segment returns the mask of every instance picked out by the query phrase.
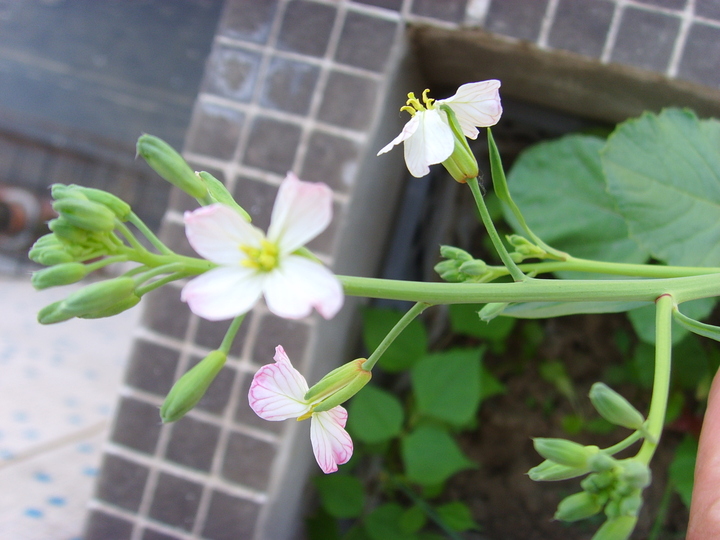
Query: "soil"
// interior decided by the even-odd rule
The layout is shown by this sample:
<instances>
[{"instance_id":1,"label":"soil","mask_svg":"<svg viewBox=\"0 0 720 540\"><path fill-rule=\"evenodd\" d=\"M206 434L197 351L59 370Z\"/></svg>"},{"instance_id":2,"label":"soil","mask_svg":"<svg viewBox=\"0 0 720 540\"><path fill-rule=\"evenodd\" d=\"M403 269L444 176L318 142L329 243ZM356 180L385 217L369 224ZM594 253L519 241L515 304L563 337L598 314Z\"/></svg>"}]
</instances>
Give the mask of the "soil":
<instances>
[{"instance_id":1,"label":"soil","mask_svg":"<svg viewBox=\"0 0 720 540\"><path fill-rule=\"evenodd\" d=\"M538 366L549 360L561 360L573 382L581 415L589 419L597 416L586 397L591 384L602 380L607 368L624 360L613 339L617 329L632 331L624 315L577 315L539 322L544 329L544 339L532 358L523 359L521 327L516 327L510 340L510 347L503 355L485 354L485 366L507 386L507 393L487 399L480 408L478 429L461 435L459 441L466 455L478 463L479 468L456 475L447 484L445 495L449 500L460 500L469 505L476 521L482 525L482 532L471 538L494 540L589 540L603 520L603 516L571 524L551 520L559 501L564 497L580 490L577 479L558 482L532 482L525 473L542 460L532 447L532 437L552 437L569 438L578 442L606 447L617 442L630 433L621 428L608 435L581 432L570 436L562 428L562 417L578 412L555 387L540 376ZM644 493L645 503L633 538L646 538L654 524L667 484L667 467L683 434L667 429L652 463L653 483ZM683 539L689 513L674 493L662 529L661 539ZM635 384L622 388L615 387L642 411L647 409L650 393L642 393ZM633 456L637 446L627 449Z\"/></svg>"}]
</instances>

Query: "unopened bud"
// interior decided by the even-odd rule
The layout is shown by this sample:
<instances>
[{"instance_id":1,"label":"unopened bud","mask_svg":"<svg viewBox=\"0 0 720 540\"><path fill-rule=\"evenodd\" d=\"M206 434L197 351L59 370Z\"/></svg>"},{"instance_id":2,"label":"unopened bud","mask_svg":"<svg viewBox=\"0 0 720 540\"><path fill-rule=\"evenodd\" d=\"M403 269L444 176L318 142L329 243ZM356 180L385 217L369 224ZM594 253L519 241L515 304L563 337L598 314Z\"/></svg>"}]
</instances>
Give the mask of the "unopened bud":
<instances>
[{"instance_id":1,"label":"unopened bud","mask_svg":"<svg viewBox=\"0 0 720 540\"><path fill-rule=\"evenodd\" d=\"M58 183L51 185L51 195L54 200L59 200L67 198L72 198L84 200L88 200L88 198L80 191L76 185L68 185Z\"/></svg>"},{"instance_id":2,"label":"unopened bud","mask_svg":"<svg viewBox=\"0 0 720 540\"><path fill-rule=\"evenodd\" d=\"M595 494L607 491L616 481L616 475L611 471L605 471L603 472L590 474L587 478L583 479L580 484L584 490Z\"/></svg>"},{"instance_id":3,"label":"unopened bud","mask_svg":"<svg viewBox=\"0 0 720 540\"><path fill-rule=\"evenodd\" d=\"M64 217L59 217L48 222L48 227L60 240L70 244L77 244L81 245L87 242L89 236L89 232L72 224Z\"/></svg>"},{"instance_id":4,"label":"unopened bud","mask_svg":"<svg viewBox=\"0 0 720 540\"><path fill-rule=\"evenodd\" d=\"M613 390L604 383L598 382L592 385L589 395L591 401L594 407L602 417L611 423L635 430L639 429L643 426L645 419L641 413L621 395Z\"/></svg>"},{"instance_id":5,"label":"unopened bud","mask_svg":"<svg viewBox=\"0 0 720 540\"><path fill-rule=\"evenodd\" d=\"M478 313L480 319L485 322L489 322L500 315L506 309L509 304L507 303L487 303Z\"/></svg>"},{"instance_id":6,"label":"unopened bud","mask_svg":"<svg viewBox=\"0 0 720 540\"><path fill-rule=\"evenodd\" d=\"M88 319L104 318L113 316L132 308L140 302L141 298L135 294L133 294L128 297L107 308L101 310L85 313L78 315L79 318Z\"/></svg>"},{"instance_id":7,"label":"unopened bud","mask_svg":"<svg viewBox=\"0 0 720 540\"><path fill-rule=\"evenodd\" d=\"M459 267L459 271L469 276L474 276L479 277L484 275L488 272L487 264L483 261L479 259L475 259L463 262Z\"/></svg>"},{"instance_id":8,"label":"unopened bud","mask_svg":"<svg viewBox=\"0 0 720 540\"><path fill-rule=\"evenodd\" d=\"M204 182L199 178L195 174L179 153L175 151L172 147L157 137L145 134L140 137L137 142L137 153L144 158L149 165L164 179L197 199L202 199L207 196L208 190Z\"/></svg>"},{"instance_id":9,"label":"unopened bud","mask_svg":"<svg viewBox=\"0 0 720 540\"><path fill-rule=\"evenodd\" d=\"M246 221L251 222L251 217L235 200L222 182L209 173L204 171L198 172L195 174L202 180L206 187L209 195L213 202L220 203L230 207L237 211Z\"/></svg>"},{"instance_id":10,"label":"unopened bud","mask_svg":"<svg viewBox=\"0 0 720 540\"><path fill-rule=\"evenodd\" d=\"M163 403L160 410L161 419L165 423L177 421L193 408L201 400L208 388L225 364L227 356L223 351L215 350L210 353L194 367L187 372L174 384Z\"/></svg>"},{"instance_id":11,"label":"unopened bud","mask_svg":"<svg viewBox=\"0 0 720 540\"><path fill-rule=\"evenodd\" d=\"M105 310L111 308L122 301L134 296L135 282L131 277L119 277L112 279L90 284L77 291L73 292L63 301L65 310L74 314L74 316L82 316Z\"/></svg>"},{"instance_id":12,"label":"unopened bud","mask_svg":"<svg viewBox=\"0 0 720 540\"><path fill-rule=\"evenodd\" d=\"M564 439L554 438L534 438L533 443L536 451L544 458L566 466L587 468L588 464L588 458L599 451L598 446L584 446L578 443Z\"/></svg>"},{"instance_id":13,"label":"unopened bud","mask_svg":"<svg viewBox=\"0 0 720 540\"><path fill-rule=\"evenodd\" d=\"M618 462L616 459L602 451L601 451L593 455L588 458L588 465L591 470L598 473L608 471L612 469L617 466Z\"/></svg>"},{"instance_id":14,"label":"unopened bud","mask_svg":"<svg viewBox=\"0 0 720 540\"><path fill-rule=\"evenodd\" d=\"M321 412L329 410L343 403L353 396L369 382L372 376L372 372L361 367L368 360L361 358L345 364L335 369L326 375L316 384L309 389L305 396L305 401L317 403L311 411L315 412Z\"/></svg>"},{"instance_id":15,"label":"unopened bud","mask_svg":"<svg viewBox=\"0 0 720 540\"><path fill-rule=\"evenodd\" d=\"M514 262L520 262L525 259L530 258L537 258L541 259L546 258L547 252L520 235L512 234L514 235L507 235L506 238L510 244L515 248L515 252L511 253L513 257Z\"/></svg>"},{"instance_id":16,"label":"unopened bud","mask_svg":"<svg viewBox=\"0 0 720 540\"><path fill-rule=\"evenodd\" d=\"M93 201L73 198L65 198L53 202L53 209L57 212L65 219L73 225L81 229L94 232L109 232L113 230L115 225L115 217L114 213L104 206Z\"/></svg>"},{"instance_id":17,"label":"unopened bud","mask_svg":"<svg viewBox=\"0 0 720 540\"><path fill-rule=\"evenodd\" d=\"M651 471L647 465L635 459L631 458L620 462L621 466L619 477L634 489L643 489L651 484Z\"/></svg>"},{"instance_id":18,"label":"unopened bud","mask_svg":"<svg viewBox=\"0 0 720 540\"><path fill-rule=\"evenodd\" d=\"M590 471L587 467L574 467L559 464L549 460L545 460L540 464L530 469L527 473L531 480L536 481L559 481L579 477Z\"/></svg>"},{"instance_id":19,"label":"unopened bud","mask_svg":"<svg viewBox=\"0 0 720 540\"><path fill-rule=\"evenodd\" d=\"M442 258L457 260L462 262L469 261L473 260L473 257L466 251L457 247L448 245L440 245L440 253Z\"/></svg>"},{"instance_id":20,"label":"unopened bud","mask_svg":"<svg viewBox=\"0 0 720 540\"><path fill-rule=\"evenodd\" d=\"M643 500L639 489L631 494L622 498L618 508L620 516L637 516L642 508Z\"/></svg>"},{"instance_id":21,"label":"unopened bud","mask_svg":"<svg viewBox=\"0 0 720 540\"><path fill-rule=\"evenodd\" d=\"M39 290L44 289L49 287L66 285L78 282L86 276L88 272L87 268L84 264L76 262L66 262L68 263L59 264L33 273L31 280L32 285Z\"/></svg>"},{"instance_id":22,"label":"unopened bud","mask_svg":"<svg viewBox=\"0 0 720 540\"><path fill-rule=\"evenodd\" d=\"M47 325L62 322L70 319L76 316L71 312L67 311L64 307L64 301L57 301L41 309L38 313L37 319L40 324Z\"/></svg>"},{"instance_id":23,"label":"unopened bud","mask_svg":"<svg viewBox=\"0 0 720 540\"><path fill-rule=\"evenodd\" d=\"M596 496L583 491L569 496L565 498L559 503L554 519L567 522L573 522L585 519L598 513L602 510L602 505Z\"/></svg>"},{"instance_id":24,"label":"unopened bud","mask_svg":"<svg viewBox=\"0 0 720 540\"><path fill-rule=\"evenodd\" d=\"M629 538L633 531L637 522L637 516L622 516L608 519L598 530L592 538L592 540L626 540Z\"/></svg>"},{"instance_id":25,"label":"unopened bud","mask_svg":"<svg viewBox=\"0 0 720 540\"><path fill-rule=\"evenodd\" d=\"M110 193L100 189L77 186L78 190L90 200L102 205L111 211L119 220L124 221L128 220L132 211L130 205L116 196Z\"/></svg>"},{"instance_id":26,"label":"unopened bud","mask_svg":"<svg viewBox=\"0 0 720 540\"><path fill-rule=\"evenodd\" d=\"M29 251L28 256L30 260L45 266L50 266L63 263L72 262L74 259L72 255L66 252L63 244L54 233L49 233L37 239Z\"/></svg>"}]
</instances>

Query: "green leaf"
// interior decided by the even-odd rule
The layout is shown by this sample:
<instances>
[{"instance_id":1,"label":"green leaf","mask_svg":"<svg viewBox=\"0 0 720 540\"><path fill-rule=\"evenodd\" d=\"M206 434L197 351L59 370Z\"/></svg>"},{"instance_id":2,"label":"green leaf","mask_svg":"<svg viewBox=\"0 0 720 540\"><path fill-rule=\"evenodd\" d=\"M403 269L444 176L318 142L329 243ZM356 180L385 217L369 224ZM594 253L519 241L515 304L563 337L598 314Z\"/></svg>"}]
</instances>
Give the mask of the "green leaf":
<instances>
[{"instance_id":1,"label":"green leaf","mask_svg":"<svg viewBox=\"0 0 720 540\"><path fill-rule=\"evenodd\" d=\"M362 512L364 504L364 492L362 484L357 477L340 474L331 474L333 475L317 476L312 480L318 491L323 509L332 516L338 518L354 518L360 516Z\"/></svg>"},{"instance_id":2,"label":"green leaf","mask_svg":"<svg viewBox=\"0 0 720 540\"><path fill-rule=\"evenodd\" d=\"M460 532L472 529L479 529L478 525L472 518L472 513L467 505L459 501L454 501L442 505L436 508L437 513L445 524L452 530Z\"/></svg>"},{"instance_id":3,"label":"green leaf","mask_svg":"<svg viewBox=\"0 0 720 540\"><path fill-rule=\"evenodd\" d=\"M638 308L634 309L628 312L628 316L637 334L643 342L654 345L655 341L655 306L651 304ZM716 300L712 298L704 298L682 303L683 309L686 315L694 319L701 319L707 317L712 311ZM678 323L674 323L672 331L672 343L677 344L688 335L688 330Z\"/></svg>"},{"instance_id":4,"label":"green leaf","mask_svg":"<svg viewBox=\"0 0 720 540\"><path fill-rule=\"evenodd\" d=\"M512 196L522 211L528 224L539 237L552 246L578 257L614 262L642 263L647 259L647 253L631 238L624 218L619 214L614 200L606 191L605 180L600 160L600 151L604 144L604 139L583 135L570 135L560 139L535 145L521 154L510 172L508 180ZM505 217L517 232L521 232L510 211L505 211ZM569 276L578 274L562 273Z\"/></svg>"},{"instance_id":5,"label":"green leaf","mask_svg":"<svg viewBox=\"0 0 720 540\"><path fill-rule=\"evenodd\" d=\"M681 388L687 390L695 390L704 377L707 375L709 368L707 353L697 338L692 334L687 336L682 342L673 347L673 355L672 376L673 382Z\"/></svg>"},{"instance_id":6,"label":"green leaf","mask_svg":"<svg viewBox=\"0 0 720 540\"><path fill-rule=\"evenodd\" d=\"M398 398L392 394L373 385L368 385L359 392L349 403L348 428L354 437L368 444L375 444L383 442L397 436L401 431L404 415L403 408Z\"/></svg>"},{"instance_id":7,"label":"green leaf","mask_svg":"<svg viewBox=\"0 0 720 540\"><path fill-rule=\"evenodd\" d=\"M421 426L402 440L402 455L407 477L412 481L422 485L432 485L442 483L454 474L462 470L476 467L475 463L469 460L461 451L451 436L445 431L433 426Z\"/></svg>"},{"instance_id":8,"label":"green leaf","mask_svg":"<svg viewBox=\"0 0 720 540\"><path fill-rule=\"evenodd\" d=\"M676 322L687 331L712 339L716 341L720 341L720 327L703 323L700 322L685 315L675 308L673 312L674 320Z\"/></svg>"},{"instance_id":9,"label":"green leaf","mask_svg":"<svg viewBox=\"0 0 720 540\"><path fill-rule=\"evenodd\" d=\"M419 319L414 319L409 324L384 353L378 363L384 370L391 372L396 372L408 369L427 351L427 336L425 328ZM363 322L363 337L366 348L371 352L375 350L388 333L402 317L403 313L397 310L376 308L366 308L362 310Z\"/></svg>"},{"instance_id":10,"label":"green leaf","mask_svg":"<svg viewBox=\"0 0 720 540\"><path fill-rule=\"evenodd\" d=\"M640 118L629 120L619 125L600 154L609 192L615 199L619 212L626 219L631 234L653 257L672 265L703 266L720 266L720 229L717 225L720 220L720 123L714 120L700 120L689 110L667 109L658 114L645 113Z\"/></svg>"},{"instance_id":11,"label":"green leaf","mask_svg":"<svg viewBox=\"0 0 720 540\"><path fill-rule=\"evenodd\" d=\"M501 382L481 364L480 375L480 398L481 402L493 396L503 394L506 392L506 386Z\"/></svg>"},{"instance_id":12,"label":"green leaf","mask_svg":"<svg viewBox=\"0 0 720 540\"><path fill-rule=\"evenodd\" d=\"M416 505L404 511L400 519L399 524L402 531L408 533L412 533L417 532L424 527L427 521L427 517L423 510L418 506Z\"/></svg>"},{"instance_id":13,"label":"green leaf","mask_svg":"<svg viewBox=\"0 0 720 540\"><path fill-rule=\"evenodd\" d=\"M496 318L488 323L481 321L477 313L484 305L466 304L454 304L449 306L449 310L450 322L453 332L495 342L501 342L505 340L514 327L515 321L508 318Z\"/></svg>"},{"instance_id":14,"label":"green leaf","mask_svg":"<svg viewBox=\"0 0 720 540\"><path fill-rule=\"evenodd\" d=\"M390 539L405 540L414 540L418 537L412 532L404 532L400 525L404 511L402 507L398 503L390 502L382 505L378 507L365 518L365 527L368 534L372 540L386 540Z\"/></svg>"},{"instance_id":15,"label":"green leaf","mask_svg":"<svg viewBox=\"0 0 720 540\"><path fill-rule=\"evenodd\" d=\"M318 509L317 513L305 519L306 527L306 533L309 540L340 540L340 534L337 520L321 509Z\"/></svg>"},{"instance_id":16,"label":"green leaf","mask_svg":"<svg viewBox=\"0 0 720 540\"><path fill-rule=\"evenodd\" d=\"M461 426L468 423L475 415L480 402L481 391L480 389L481 363L483 348L453 349L448 351L426 355L412 368L411 375L413 391L419 412L433 418L450 423L455 426Z\"/></svg>"},{"instance_id":17,"label":"green leaf","mask_svg":"<svg viewBox=\"0 0 720 540\"><path fill-rule=\"evenodd\" d=\"M686 436L676 449L675 454L668 471L670 481L673 487L687 508L690 507L694 478L694 474L698 445L697 441L692 436Z\"/></svg>"}]
</instances>

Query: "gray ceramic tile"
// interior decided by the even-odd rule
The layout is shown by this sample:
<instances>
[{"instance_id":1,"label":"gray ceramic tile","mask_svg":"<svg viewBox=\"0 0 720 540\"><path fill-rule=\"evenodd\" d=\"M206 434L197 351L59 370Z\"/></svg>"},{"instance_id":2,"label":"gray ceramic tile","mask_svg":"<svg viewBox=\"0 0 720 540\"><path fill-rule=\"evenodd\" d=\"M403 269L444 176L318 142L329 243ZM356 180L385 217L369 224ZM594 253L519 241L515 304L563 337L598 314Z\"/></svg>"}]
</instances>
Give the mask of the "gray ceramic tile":
<instances>
[{"instance_id":1,"label":"gray ceramic tile","mask_svg":"<svg viewBox=\"0 0 720 540\"><path fill-rule=\"evenodd\" d=\"M208 321L200 318L194 341L199 345L207 348L213 350L218 348L223 340L232 320L222 321ZM230 355L237 356L241 354L242 349L250 323L252 313L248 313L236 335L230 350Z\"/></svg>"},{"instance_id":2,"label":"gray ceramic tile","mask_svg":"<svg viewBox=\"0 0 720 540\"><path fill-rule=\"evenodd\" d=\"M190 531L194 523L202 489L200 484L166 473L160 473L149 513L151 518L166 524Z\"/></svg>"},{"instance_id":3,"label":"gray ceramic tile","mask_svg":"<svg viewBox=\"0 0 720 540\"><path fill-rule=\"evenodd\" d=\"M188 467L209 472L220 432L219 427L186 416L173 424L170 439L165 454L167 459Z\"/></svg>"},{"instance_id":4,"label":"gray ceramic tile","mask_svg":"<svg viewBox=\"0 0 720 540\"><path fill-rule=\"evenodd\" d=\"M658 13L632 8L627 8L623 14L615 45L611 57L611 61L651 70L664 72L667 67L679 29L680 23L679 18Z\"/></svg>"},{"instance_id":5,"label":"gray ceramic tile","mask_svg":"<svg viewBox=\"0 0 720 540\"><path fill-rule=\"evenodd\" d=\"M132 448L141 452L149 454L154 453L160 432L161 424L158 408L154 405L131 398L122 398L120 402L116 413L114 427L110 438L115 443Z\"/></svg>"},{"instance_id":6,"label":"gray ceramic tile","mask_svg":"<svg viewBox=\"0 0 720 540\"><path fill-rule=\"evenodd\" d=\"M682 10L684 9L686 5L688 0L636 0L640 3L645 4L651 6L655 6L669 9ZM696 2L696 10L697 12L697 7L708 1L706 0L700 0Z\"/></svg>"},{"instance_id":7,"label":"gray ceramic tile","mask_svg":"<svg viewBox=\"0 0 720 540\"><path fill-rule=\"evenodd\" d=\"M202 90L205 92L217 95L240 102L249 102L252 97L261 58L259 53L239 48L224 46L215 46L208 61L208 66Z\"/></svg>"},{"instance_id":8,"label":"gray ceramic tile","mask_svg":"<svg viewBox=\"0 0 720 540\"><path fill-rule=\"evenodd\" d=\"M539 34L543 17L547 7L547 0L534 0L530 3L526 0L492 0L486 19L486 27L488 31L529 41L536 41Z\"/></svg>"},{"instance_id":9,"label":"gray ceramic tile","mask_svg":"<svg viewBox=\"0 0 720 540\"><path fill-rule=\"evenodd\" d=\"M335 57L337 62L357 67L380 72L384 71L393 45L397 26L395 22L377 18L359 13L349 12L346 16Z\"/></svg>"},{"instance_id":10,"label":"gray ceramic tile","mask_svg":"<svg viewBox=\"0 0 720 540\"><path fill-rule=\"evenodd\" d=\"M132 522L105 513L100 510L92 510L89 514L85 526L84 540L126 540L130 538L133 526Z\"/></svg>"},{"instance_id":11,"label":"gray ceramic tile","mask_svg":"<svg viewBox=\"0 0 720 540\"><path fill-rule=\"evenodd\" d=\"M554 22L550 32L548 44L552 47L566 50L592 57L599 57L602 53L614 11L614 3L604 0L560 0L558 5Z\"/></svg>"},{"instance_id":12,"label":"gray ceramic tile","mask_svg":"<svg viewBox=\"0 0 720 540\"><path fill-rule=\"evenodd\" d=\"M179 352L175 350L141 339L137 339L134 344L126 374L126 384L133 387L161 396L165 396L172 386L178 362Z\"/></svg>"},{"instance_id":13,"label":"gray ceramic tile","mask_svg":"<svg viewBox=\"0 0 720 540\"><path fill-rule=\"evenodd\" d=\"M261 105L268 108L303 115L308 113L315 87L320 71L319 67L309 64L277 57L273 57L270 63L260 99Z\"/></svg>"},{"instance_id":14,"label":"gray ceramic tile","mask_svg":"<svg viewBox=\"0 0 720 540\"><path fill-rule=\"evenodd\" d=\"M222 17L218 33L221 35L256 43L265 43L269 35L273 19L277 9L277 0L264 0L259 2L255 0L230 0L225 3L225 10Z\"/></svg>"},{"instance_id":15,"label":"gray ceramic tile","mask_svg":"<svg viewBox=\"0 0 720 540\"><path fill-rule=\"evenodd\" d=\"M266 490L276 452L275 446L240 433L232 433L229 437L224 461L221 474L230 481L259 490Z\"/></svg>"},{"instance_id":16,"label":"gray ceramic tile","mask_svg":"<svg viewBox=\"0 0 720 540\"><path fill-rule=\"evenodd\" d=\"M718 58L720 58L720 28L699 24L695 24L691 28L687 38L678 74L681 78L714 87L720 87L720 69L718 69Z\"/></svg>"},{"instance_id":17,"label":"gray ceramic tile","mask_svg":"<svg viewBox=\"0 0 720 540\"><path fill-rule=\"evenodd\" d=\"M350 140L321 132L316 131L311 134L304 164L301 175L303 179L309 181L326 183L336 192L347 192L351 186L356 174L359 149L358 144Z\"/></svg>"},{"instance_id":18,"label":"gray ceramic tile","mask_svg":"<svg viewBox=\"0 0 720 540\"><path fill-rule=\"evenodd\" d=\"M246 150L244 162L248 165L279 174L284 175L291 168L300 138L301 130L299 126L264 117L257 117L253 122L249 142Z\"/></svg>"},{"instance_id":19,"label":"gray ceramic tile","mask_svg":"<svg viewBox=\"0 0 720 540\"><path fill-rule=\"evenodd\" d=\"M282 25L278 40L278 48L321 58L325 53L336 14L336 9L330 6L303 0L296 0L288 3L284 16Z\"/></svg>"},{"instance_id":20,"label":"gray ceramic tile","mask_svg":"<svg viewBox=\"0 0 720 540\"><path fill-rule=\"evenodd\" d=\"M217 415L222 415L229 400L232 387L235 377L235 369L227 366L224 366L213 381L204 395L196 406L197 409ZM196 365L201 359L193 357L190 366Z\"/></svg>"},{"instance_id":21,"label":"gray ceramic tile","mask_svg":"<svg viewBox=\"0 0 720 540\"><path fill-rule=\"evenodd\" d=\"M188 151L227 160L232 158L237 144L240 132L244 119L244 114L241 112L198 100L193 115L193 123L194 129L189 132L186 146Z\"/></svg>"},{"instance_id":22,"label":"gray ceramic tile","mask_svg":"<svg viewBox=\"0 0 720 540\"><path fill-rule=\"evenodd\" d=\"M418 15L451 22L461 22L464 17L467 0L414 0L412 4L412 13Z\"/></svg>"},{"instance_id":23,"label":"gray ceramic tile","mask_svg":"<svg viewBox=\"0 0 720 540\"><path fill-rule=\"evenodd\" d=\"M307 325L301 322L280 318L269 313L261 319L260 324L252 354L253 361L259 364L271 363L275 354L276 345L282 345L291 360L297 366L303 356L308 339L309 329Z\"/></svg>"},{"instance_id":24,"label":"gray ceramic tile","mask_svg":"<svg viewBox=\"0 0 720 540\"><path fill-rule=\"evenodd\" d=\"M369 5L383 8L395 11L399 11L402 7L402 0L354 0L355 3Z\"/></svg>"},{"instance_id":25,"label":"gray ceramic tile","mask_svg":"<svg viewBox=\"0 0 720 540\"><path fill-rule=\"evenodd\" d=\"M180 339L184 338L189 320L190 312L186 304L180 300L180 289L171 286L157 289L146 294L142 299L145 306L142 318L143 325L162 334Z\"/></svg>"},{"instance_id":26,"label":"gray ceramic tile","mask_svg":"<svg viewBox=\"0 0 720 540\"><path fill-rule=\"evenodd\" d=\"M141 540L178 540L178 536L166 534L152 529L144 529L142 535Z\"/></svg>"},{"instance_id":27,"label":"gray ceramic tile","mask_svg":"<svg viewBox=\"0 0 720 540\"><path fill-rule=\"evenodd\" d=\"M184 225L172 222L164 221L161 226L159 235L163 242L170 247L172 250L181 255L198 258L199 256L188 242Z\"/></svg>"},{"instance_id":28,"label":"gray ceramic tile","mask_svg":"<svg viewBox=\"0 0 720 540\"><path fill-rule=\"evenodd\" d=\"M252 537L260 507L255 503L216 491L212 495L205 526L203 530L203 537L212 540L238 540Z\"/></svg>"},{"instance_id":29,"label":"gray ceramic tile","mask_svg":"<svg viewBox=\"0 0 720 540\"><path fill-rule=\"evenodd\" d=\"M695 3L695 13L696 15L720 21L720 0L702 0Z\"/></svg>"},{"instance_id":30,"label":"gray ceramic tile","mask_svg":"<svg viewBox=\"0 0 720 540\"><path fill-rule=\"evenodd\" d=\"M364 130L368 127L373 115L377 91L377 85L374 81L361 77L339 72L332 72L329 77L327 85L318 116L321 121L349 129Z\"/></svg>"},{"instance_id":31,"label":"gray ceramic tile","mask_svg":"<svg viewBox=\"0 0 720 540\"><path fill-rule=\"evenodd\" d=\"M252 218L252 223L264 231L268 229L273 206L277 193L276 187L261 181L258 181L243 177L238 177L236 180L234 196L237 202L249 213Z\"/></svg>"},{"instance_id":32,"label":"gray ceramic tile","mask_svg":"<svg viewBox=\"0 0 720 540\"><path fill-rule=\"evenodd\" d=\"M262 419L255 414L250 407L248 401L248 394L252 379L252 374L246 374L242 382L239 393L240 397L237 408L235 412L235 421L242 424L258 428L268 432L279 433L282 431L285 422L277 421L267 421Z\"/></svg>"},{"instance_id":33,"label":"gray ceramic tile","mask_svg":"<svg viewBox=\"0 0 720 540\"><path fill-rule=\"evenodd\" d=\"M149 471L147 467L115 455L105 454L101 467L102 472L98 480L96 488L96 497L111 504L132 512L138 512Z\"/></svg>"}]
</instances>

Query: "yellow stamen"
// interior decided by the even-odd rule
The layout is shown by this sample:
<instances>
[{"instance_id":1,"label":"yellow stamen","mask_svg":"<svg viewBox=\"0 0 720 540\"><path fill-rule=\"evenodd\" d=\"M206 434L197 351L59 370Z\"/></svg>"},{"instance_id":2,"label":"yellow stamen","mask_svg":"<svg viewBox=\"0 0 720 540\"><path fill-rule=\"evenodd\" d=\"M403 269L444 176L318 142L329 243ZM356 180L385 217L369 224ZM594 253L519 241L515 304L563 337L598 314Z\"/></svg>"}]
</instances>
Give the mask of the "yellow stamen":
<instances>
[{"instance_id":1,"label":"yellow stamen","mask_svg":"<svg viewBox=\"0 0 720 540\"><path fill-rule=\"evenodd\" d=\"M435 100L431 98L427 97L430 91L429 89L425 89L422 94L422 98L426 108L429 110L434 108L433 104Z\"/></svg>"},{"instance_id":2,"label":"yellow stamen","mask_svg":"<svg viewBox=\"0 0 720 540\"><path fill-rule=\"evenodd\" d=\"M267 240L263 239L259 248L245 245L240 245L240 250L246 254L248 258L241 260L241 265L261 271L266 272L270 271L277 267L278 263L278 257L279 251L277 245Z\"/></svg>"},{"instance_id":3,"label":"yellow stamen","mask_svg":"<svg viewBox=\"0 0 720 540\"><path fill-rule=\"evenodd\" d=\"M399 110L407 112L413 116L418 112L422 112L436 108L434 105L435 100L428 97L429 89L425 89L422 94L422 104L413 92L408 93L408 98L405 106L401 107Z\"/></svg>"}]
</instances>

